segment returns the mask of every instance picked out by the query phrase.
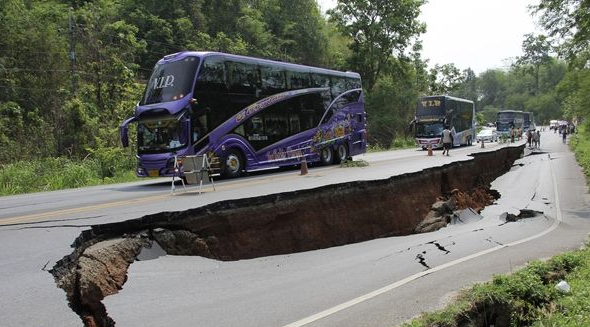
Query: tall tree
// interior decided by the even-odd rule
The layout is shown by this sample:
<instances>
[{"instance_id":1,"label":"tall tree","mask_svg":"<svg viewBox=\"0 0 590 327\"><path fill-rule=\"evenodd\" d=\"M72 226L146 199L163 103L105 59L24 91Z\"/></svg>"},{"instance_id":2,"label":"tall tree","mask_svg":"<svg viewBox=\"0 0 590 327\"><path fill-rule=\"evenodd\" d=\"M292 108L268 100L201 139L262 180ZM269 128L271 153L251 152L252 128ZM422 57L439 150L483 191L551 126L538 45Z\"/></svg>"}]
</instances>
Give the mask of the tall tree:
<instances>
[{"instance_id":1,"label":"tall tree","mask_svg":"<svg viewBox=\"0 0 590 327\"><path fill-rule=\"evenodd\" d=\"M481 97L480 104L482 108L489 106L495 108L504 108L504 101L506 96L507 84L507 75L504 71L496 69L491 69L485 71L478 76L478 86Z\"/></svg>"},{"instance_id":2,"label":"tall tree","mask_svg":"<svg viewBox=\"0 0 590 327\"><path fill-rule=\"evenodd\" d=\"M583 67L590 58L590 1L586 0L540 0L539 4L531 8L533 12L540 15L539 20L542 27L548 31L549 35L555 43L560 45L559 50L561 55L566 58L572 63L578 63ZM576 57L582 57L582 61L575 61Z\"/></svg>"},{"instance_id":3,"label":"tall tree","mask_svg":"<svg viewBox=\"0 0 590 327\"><path fill-rule=\"evenodd\" d=\"M533 6L532 11L540 15L540 24L548 33L554 43L559 44L558 51L561 56L567 59L569 66L569 70L559 86L559 94L564 98L565 112L570 118L590 116L590 110L588 104L588 91L590 83L590 1L586 0L541 0L538 6Z\"/></svg>"},{"instance_id":4,"label":"tall tree","mask_svg":"<svg viewBox=\"0 0 590 327\"><path fill-rule=\"evenodd\" d=\"M353 55L350 61L353 69L357 70L363 77L365 86L368 91L372 90L381 73L390 62L390 57L403 55L406 49L417 36L425 31L425 25L417 20L423 0L351 0L345 1L339 0L337 6L333 9L328 11L330 18L344 34L351 38L352 42L350 46Z\"/></svg>"},{"instance_id":5,"label":"tall tree","mask_svg":"<svg viewBox=\"0 0 590 327\"><path fill-rule=\"evenodd\" d=\"M523 55L517 59L516 64L528 68L529 66L535 81L534 88L532 91L532 95L538 94L539 90L539 79L540 69L542 65L550 61L550 54L551 46L546 36L542 35L535 36L534 34L530 33L525 35L525 38L522 44Z\"/></svg>"},{"instance_id":6,"label":"tall tree","mask_svg":"<svg viewBox=\"0 0 590 327\"><path fill-rule=\"evenodd\" d=\"M437 64L432 68L430 69L429 76L429 86L431 94L451 94L458 91L459 88L464 81L464 77L461 72L453 63L441 65Z\"/></svg>"},{"instance_id":7,"label":"tall tree","mask_svg":"<svg viewBox=\"0 0 590 327\"><path fill-rule=\"evenodd\" d=\"M14 126L10 128L9 136L3 139L14 143L10 146L0 141L0 148L4 148L6 156L0 156L0 162L32 157L39 155L58 155L60 151L54 140L64 133L62 109L64 100L68 95L71 72L67 59L67 7L56 3L40 1L7 0L0 2L0 63L0 105L3 114L14 118ZM0 131L6 131L7 126L1 126Z\"/></svg>"},{"instance_id":8,"label":"tall tree","mask_svg":"<svg viewBox=\"0 0 590 327\"><path fill-rule=\"evenodd\" d=\"M462 82L459 86L457 91L453 94L458 97L468 99L473 101L476 105L476 110L479 110L479 93L477 87L477 77L474 71L470 68L463 71Z\"/></svg>"}]
</instances>

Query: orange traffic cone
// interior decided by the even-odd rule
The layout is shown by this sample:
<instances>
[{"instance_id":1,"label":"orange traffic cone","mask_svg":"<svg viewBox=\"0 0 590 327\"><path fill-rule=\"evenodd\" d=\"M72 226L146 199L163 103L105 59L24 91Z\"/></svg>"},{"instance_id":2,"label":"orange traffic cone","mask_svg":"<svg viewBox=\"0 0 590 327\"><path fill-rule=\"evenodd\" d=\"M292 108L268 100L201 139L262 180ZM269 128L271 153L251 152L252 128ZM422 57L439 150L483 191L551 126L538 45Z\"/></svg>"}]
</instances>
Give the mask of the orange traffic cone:
<instances>
[{"instance_id":1,"label":"orange traffic cone","mask_svg":"<svg viewBox=\"0 0 590 327\"><path fill-rule=\"evenodd\" d=\"M433 153L432 146L433 145L429 144L427 149L428 151L428 156L433 156Z\"/></svg>"},{"instance_id":2,"label":"orange traffic cone","mask_svg":"<svg viewBox=\"0 0 590 327\"><path fill-rule=\"evenodd\" d=\"M308 168L307 163L305 158L303 158L303 161L301 163L301 170L300 175L302 175L302 176L307 174L308 172Z\"/></svg>"}]
</instances>

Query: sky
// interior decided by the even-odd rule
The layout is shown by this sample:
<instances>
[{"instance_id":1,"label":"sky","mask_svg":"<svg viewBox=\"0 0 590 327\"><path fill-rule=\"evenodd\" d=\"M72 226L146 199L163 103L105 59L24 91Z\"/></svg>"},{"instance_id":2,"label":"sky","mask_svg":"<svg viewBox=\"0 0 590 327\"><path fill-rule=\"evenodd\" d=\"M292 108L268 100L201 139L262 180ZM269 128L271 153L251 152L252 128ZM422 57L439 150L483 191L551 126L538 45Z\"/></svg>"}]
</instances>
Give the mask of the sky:
<instances>
[{"instance_id":1,"label":"sky","mask_svg":"<svg viewBox=\"0 0 590 327\"><path fill-rule=\"evenodd\" d=\"M528 5L537 4L539 0L430 0L421 8L422 12L418 20L427 23L427 32L422 34L420 38L423 42L422 58L429 59L429 65L453 63L456 67L462 70L470 68L479 74L488 69L497 68L507 68L511 59L522 55L522 42L526 33L540 33L535 27L534 19L527 10ZM323 12L335 6L337 0L317 0Z\"/></svg>"}]
</instances>

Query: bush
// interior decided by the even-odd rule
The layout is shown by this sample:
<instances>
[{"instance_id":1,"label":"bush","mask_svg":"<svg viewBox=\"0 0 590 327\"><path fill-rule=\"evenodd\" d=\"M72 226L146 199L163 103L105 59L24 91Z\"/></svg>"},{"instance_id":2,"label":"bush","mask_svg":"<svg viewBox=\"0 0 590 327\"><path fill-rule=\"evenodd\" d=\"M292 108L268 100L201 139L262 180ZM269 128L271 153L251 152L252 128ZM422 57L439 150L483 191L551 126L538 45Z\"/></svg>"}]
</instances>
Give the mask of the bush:
<instances>
[{"instance_id":1,"label":"bush","mask_svg":"<svg viewBox=\"0 0 590 327\"><path fill-rule=\"evenodd\" d=\"M110 183L131 181L137 179L133 173L134 161L124 155L117 158L108 156L114 153L105 151L105 156L98 159L88 158L81 160L72 160L64 157L56 158L48 158L31 161L21 161L11 164L3 165L0 170L0 195L10 195L34 192L57 190Z\"/></svg>"},{"instance_id":2,"label":"bush","mask_svg":"<svg viewBox=\"0 0 590 327\"><path fill-rule=\"evenodd\" d=\"M393 140L393 141L391 145L392 148L397 149L412 148L416 146L415 139L412 137L398 137Z\"/></svg>"},{"instance_id":3,"label":"bush","mask_svg":"<svg viewBox=\"0 0 590 327\"><path fill-rule=\"evenodd\" d=\"M578 133L573 135L570 139L569 143L571 147L575 154L577 162L583 169L586 176L590 181L590 120L586 120L585 123L580 125L578 129Z\"/></svg>"},{"instance_id":4,"label":"bush","mask_svg":"<svg viewBox=\"0 0 590 327\"><path fill-rule=\"evenodd\" d=\"M430 313L426 313L403 326L419 327L426 326L479 326L488 319L494 320L503 326L590 326L590 284L586 281L590 280L590 249L586 248L557 256L545 262L539 261L533 261L526 267L510 275L496 275L491 282L475 285L470 289L462 291L458 298L445 309ZM556 290L555 286L559 280L566 280L572 285L572 292L563 294ZM506 319L501 322L497 321L499 315L504 315Z\"/></svg>"}]
</instances>

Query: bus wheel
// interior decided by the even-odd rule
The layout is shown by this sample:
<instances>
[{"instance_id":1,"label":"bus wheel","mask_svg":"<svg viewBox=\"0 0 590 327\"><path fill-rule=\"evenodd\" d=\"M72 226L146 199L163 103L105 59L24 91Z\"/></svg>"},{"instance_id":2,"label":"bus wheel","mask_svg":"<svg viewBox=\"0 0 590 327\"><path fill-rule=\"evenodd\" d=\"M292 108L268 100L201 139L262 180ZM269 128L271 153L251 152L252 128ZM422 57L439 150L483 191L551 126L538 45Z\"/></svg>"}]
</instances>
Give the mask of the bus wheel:
<instances>
[{"instance_id":1,"label":"bus wheel","mask_svg":"<svg viewBox=\"0 0 590 327\"><path fill-rule=\"evenodd\" d=\"M234 149L229 149L224 161L223 176L230 178L239 177L241 174L244 167L244 163L241 155L239 151Z\"/></svg>"},{"instance_id":2,"label":"bus wheel","mask_svg":"<svg viewBox=\"0 0 590 327\"><path fill-rule=\"evenodd\" d=\"M333 152L331 147L329 146L327 146L322 149L320 153L320 159L322 164L324 165L328 165L332 164L333 160Z\"/></svg>"},{"instance_id":3,"label":"bus wheel","mask_svg":"<svg viewBox=\"0 0 590 327\"><path fill-rule=\"evenodd\" d=\"M336 157L337 163L341 163L347 160L348 160L348 150L346 145L344 144L340 144L337 148L336 155L338 156Z\"/></svg>"}]
</instances>

